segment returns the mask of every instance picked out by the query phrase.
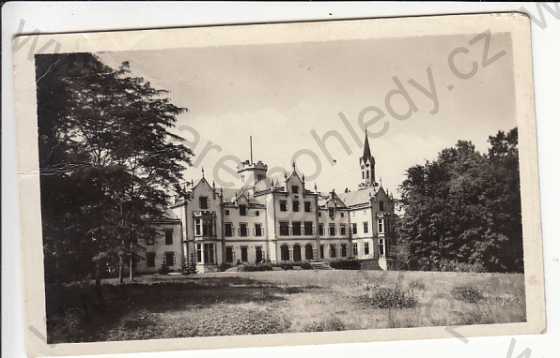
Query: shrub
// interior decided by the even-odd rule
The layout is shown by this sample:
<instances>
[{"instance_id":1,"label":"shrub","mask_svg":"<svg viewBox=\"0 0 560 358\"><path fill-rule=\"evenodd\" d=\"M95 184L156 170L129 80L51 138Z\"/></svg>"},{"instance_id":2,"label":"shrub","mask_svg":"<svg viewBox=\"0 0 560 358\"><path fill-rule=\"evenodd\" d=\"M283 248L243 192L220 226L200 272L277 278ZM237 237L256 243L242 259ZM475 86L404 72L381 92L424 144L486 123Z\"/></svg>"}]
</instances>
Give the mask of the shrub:
<instances>
[{"instance_id":1,"label":"shrub","mask_svg":"<svg viewBox=\"0 0 560 358\"><path fill-rule=\"evenodd\" d=\"M223 263L219 265L218 268L219 271L225 271L230 268L232 267L232 265L227 263Z\"/></svg>"},{"instance_id":2,"label":"shrub","mask_svg":"<svg viewBox=\"0 0 560 358\"><path fill-rule=\"evenodd\" d=\"M480 290L474 287L470 286L457 286L453 288L452 293L453 298L469 303L477 303L483 299L483 296Z\"/></svg>"},{"instance_id":3,"label":"shrub","mask_svg":"<svg viewBox=\"0 0 560 358\"><path fill-rule=\"evenodd\" d=\"M162 265L158 271L159 274L168 274L170 271L169 267L164 263L162 263Z\"/></svg>"},{"instance_id":4,"label":"shrub","mask_svg":"<svg viewBox=\"0 0 560 358\"><path fill-rule=\"evenodd\" d=\"M349 259L351 260L341 260L329 262L330 266L335 269L348 270L359 270L361 269L361 265L359 260L355 260Z\"/></svg>"},{"instance_id":5,"label":"shrub","mask_svg":"<svg viewBox=\"0 0 560 358\"><path fill-rule=\"evenodd\" d=\"M268 264L258 264L256 265L245 265L242 267L242 271L250 272L263 271L272 271L272 265Z\"/></svg>"},{"instance_id":6,"label":"shrub","mask_svg":"<svg viewBox=\"0 0 560 358\"><path fill-rule=\"evenodd\" d=\"M308 324L303 327L303 332L320 332L337 331L341 331L345 329L345 325L337 316L332 316L328 318L320 321L315 321Z\"/></svg>"},{"instance_id":7,"label":"shrub","mask_svg":"<svg viewBox=\"0 0 560 358\"><path fill-rule=\"evenodd\" d=\"M304 262L300 265L301 267L301 268L305 270L309 270L313 268L312 267L310 263L308 262Z\"/></svg>"},{"instance_id":8,"label":"shrub","mask_svg":"<svg viewBox=\"0 0 560 358\"><path fill-rule=\"evenodd\" d=\"M417 299L412 290L404 291L397 287L393 288L381 287L375 287L371 289L370 301L373 306L377 308L410 308L416 306L417 302Z\"/></svg>"}]
</instances>

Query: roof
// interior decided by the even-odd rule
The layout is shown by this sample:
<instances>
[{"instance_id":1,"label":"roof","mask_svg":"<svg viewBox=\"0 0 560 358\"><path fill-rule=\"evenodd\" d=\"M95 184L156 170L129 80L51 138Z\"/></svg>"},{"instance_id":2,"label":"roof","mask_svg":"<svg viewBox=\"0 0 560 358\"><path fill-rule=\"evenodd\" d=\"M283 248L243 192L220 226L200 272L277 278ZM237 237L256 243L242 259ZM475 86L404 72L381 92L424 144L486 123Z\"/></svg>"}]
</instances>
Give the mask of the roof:
<instances>
[{"instance_id":1,"label":"roof","mask_svg":"<svg viewBox=\"0 0 560 358\"><path fill-rule=\"evenodd\" d=\"M365 136L364 149L362 157L364 159L368 159L373 157L371 153L370 147L368 139L367 131L366 130Z\"/></svg>"},{"instance_id":2,"label":"roof","mask_svg":"<svg viewBox=\"0 0 560 358\"><path fill-rule=\"evenodd\" d=\"M372 188L363 189L359 190L340 193L338 195L343 202L348 206L354 206L364 204L369 204L370 200L370 193L375 195L375 190Z\"/></svg>"}]
</instances>

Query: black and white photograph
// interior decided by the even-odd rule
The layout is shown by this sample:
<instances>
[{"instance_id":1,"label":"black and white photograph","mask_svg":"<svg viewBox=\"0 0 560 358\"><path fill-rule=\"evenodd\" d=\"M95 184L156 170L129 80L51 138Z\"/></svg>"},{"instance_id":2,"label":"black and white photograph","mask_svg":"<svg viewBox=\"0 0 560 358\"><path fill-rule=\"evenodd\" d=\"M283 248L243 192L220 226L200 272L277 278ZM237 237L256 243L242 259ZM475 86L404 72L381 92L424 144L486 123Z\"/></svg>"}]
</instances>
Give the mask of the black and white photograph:
<instances>
[{"instance_id":1,"label":"black and white photograph","mask_svg":"<svg viewBox=\"0 0 560 358\"><path fill-rule=\"evenodd\" d=\"M436 327L465 327L467 335L499 335L502 326L534 333L544 328L542 271L534 129L531 90L527 18L514 13L410 18L403 28L395 18L137 31L130 45L114 48L128 33L92 33L81 45L80 34L62 34L32 57L32 84L24 91L32 106L24 110L36 117L22 119L27 144L18 143L24 170L34 173L28 200L34 202L33 239L24 244L34 279L41 283L30 289L44 318L32 333L47 345L174 339L202 338L257 335L264 337L299 334L312 340L315 334L358 333L366 341L368 332L383 331L397 340L402 328L437 338Z\"/></svg>"}]
</instances>

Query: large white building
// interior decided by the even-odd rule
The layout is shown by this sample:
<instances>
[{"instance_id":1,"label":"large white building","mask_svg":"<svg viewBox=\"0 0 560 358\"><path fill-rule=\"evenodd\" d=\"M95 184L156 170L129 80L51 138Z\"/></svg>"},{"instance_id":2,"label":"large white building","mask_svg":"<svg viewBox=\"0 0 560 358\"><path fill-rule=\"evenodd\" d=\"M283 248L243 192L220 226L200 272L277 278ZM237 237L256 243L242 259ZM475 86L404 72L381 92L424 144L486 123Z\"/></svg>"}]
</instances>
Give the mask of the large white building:
<instances>
[{"instance_id":1,"label":"large white building","mask_svg":"<svg viewBox=\"0 0 560 358\"><path fill-rule=\"evenodd\" d=\"M304 175L300 174L294 164L290 175L286 174L282 181L267 177L267 165L260 161L255 162L248 160L242 163L238 170L244 184L238 189L221 189L208 182L204 176L189 190L186 198L177 202L158 225L163 235L146 243L146 259L138 263L137 270L141 272L151 272L159 270L162 265L176 271L187 265L195 265L198 272L216 271L220 264L298 263L321 260L326 261L349 259L369 260L371 268L387 269L390 264L390 251L395 211L393 197L375 181L375 162L366 135L363 154L359 159L361 182L356 191L322 193L308 188Z\"/></svg>"}]
</instances>

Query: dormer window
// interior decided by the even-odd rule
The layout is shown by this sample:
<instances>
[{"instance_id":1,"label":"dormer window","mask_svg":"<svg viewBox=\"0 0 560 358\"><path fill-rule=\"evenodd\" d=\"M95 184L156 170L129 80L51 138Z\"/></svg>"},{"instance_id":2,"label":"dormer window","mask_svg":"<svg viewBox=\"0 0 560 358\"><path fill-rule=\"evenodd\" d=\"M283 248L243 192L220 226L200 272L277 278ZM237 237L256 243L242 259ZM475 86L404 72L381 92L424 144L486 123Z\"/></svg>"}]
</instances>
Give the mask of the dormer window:
<instances>
[{"instance_id":1,"label":"dormer window","mask_svg":"<svg viewBox=\"0 0 560 358\"><path fill-rule=\"evenodd\" d=\"M335 213L335 209L331 207L330 209L329 207L329 216L332 218L334 218Z\"/></svg>"},{"instance_id":2,"label":"dormer window","mask_svg":"<svg viewBox=\"0 0 560 358\"><path fill-rule=\"evenodd\" d=\"M239 215L242 216L246 216L247 214L247 209L246 205L239 205Z\"/></svg>"},{"instance_id":3,"label":"dormer window","mask_svg":"<svg viewBox=\"0 0 560 358\"><path fill-rule=\"evenodd\" d=\"M379 201L379 211L384 211L384 203L383 201Z\"/></svg>"},{"instance_id":4,"label":"dormer window","mask_svg":"<svg viewBox=\"0 0 560 358\"><path fill-rule=\"evenodd\" d=\"M206 209L208 209L208 197L204 196L200 196L199 199L199 207L201 210Z\"/></svg>"},{"instance_id":5,"label":"dormer window","mask_svg":"<svg viewBox=\"0 0 560 358\"><path fill-rule=\"evenodd\" d=\"M291 188L292 193L297 194L298 194L299 190L299 187L297 185L293 185Z\"/></svg>"}]
</instances>

